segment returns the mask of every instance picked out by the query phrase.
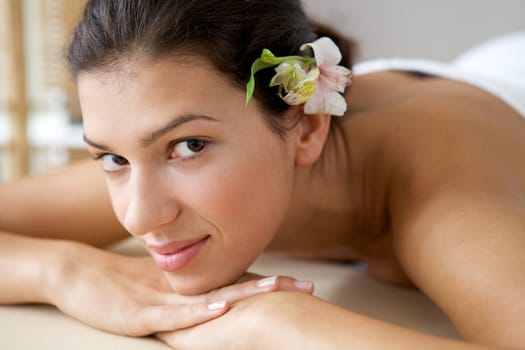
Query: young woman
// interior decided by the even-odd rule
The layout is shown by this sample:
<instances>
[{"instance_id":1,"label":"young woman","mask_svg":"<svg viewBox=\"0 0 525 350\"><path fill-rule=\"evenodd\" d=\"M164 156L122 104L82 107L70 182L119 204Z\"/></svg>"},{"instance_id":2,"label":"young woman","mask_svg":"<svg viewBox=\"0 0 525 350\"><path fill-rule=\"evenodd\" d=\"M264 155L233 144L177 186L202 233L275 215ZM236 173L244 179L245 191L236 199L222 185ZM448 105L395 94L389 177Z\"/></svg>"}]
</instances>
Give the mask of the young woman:
<instances>
[{"instance_id":1,"label":"young woman","mask_svg":"<svg viewBox=\"0 0 525 350\"><path fill-rule=\"evenodd\" d=\"M482 80L443 66L383 60L354 67L351 88L341 94L350 83L348 43L308 23L298 0L152 1L88 1L67 56L78 85L87 147L103 169L112 206L121 225L143 244L154 259L120 257L64 238L101 246L126 235L111 215L102 177L92 165L82 165L45 178L29 179L1 189L1 271L17 265L18 272L0 292L1 302L47 301L85 322L108 331L134 335L155 334L176 349L244 348L263 349L406 349L424 347L428 349L516 349L525 347L525 125L525 105L519 79L500 84L490 71ZM238 283L254 259L266 249L302 256L365 262L370 273L386 282L419 287L446 313L464 337L464 342L437 338L364 317L314 298L311 283L280 277ZM6 232L56 239L23 238Z\"/></svg>"}]
</instances>

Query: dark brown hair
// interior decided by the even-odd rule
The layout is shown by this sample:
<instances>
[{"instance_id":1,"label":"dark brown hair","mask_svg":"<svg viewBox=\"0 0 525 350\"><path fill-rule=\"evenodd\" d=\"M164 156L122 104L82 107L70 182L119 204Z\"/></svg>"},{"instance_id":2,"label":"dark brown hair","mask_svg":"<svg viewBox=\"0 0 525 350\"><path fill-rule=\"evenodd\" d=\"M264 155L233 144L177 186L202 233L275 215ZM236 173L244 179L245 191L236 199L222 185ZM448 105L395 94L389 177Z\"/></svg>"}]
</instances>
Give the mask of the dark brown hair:
<instances>
[{"instance_id":1,"label":"dark brown hair","mask_svg":"<svg viewBox=\"0 0 525 350\"><path fill-rule=\"evenodd\" d=\"M278 56L299 54L300 46L321 36L330 36L342 50L344 65L350 66L350 44L336 34L308 21L299 0L89 0L86 4L82 17L74 32L67 56L71 72L75 78L82 72L117 71L125 61L141 58L155 59L172 56L198 56L206 59L229 78L235 86L244 89L249 78L251 65L265 47ZM273 69L267 69L258 73L254 97L267 115L271 124L278 133L285 131L279 118L289 106L277 96L277 88L270 88L268 83L273 75Z\"/></svg>"}]
</instances>

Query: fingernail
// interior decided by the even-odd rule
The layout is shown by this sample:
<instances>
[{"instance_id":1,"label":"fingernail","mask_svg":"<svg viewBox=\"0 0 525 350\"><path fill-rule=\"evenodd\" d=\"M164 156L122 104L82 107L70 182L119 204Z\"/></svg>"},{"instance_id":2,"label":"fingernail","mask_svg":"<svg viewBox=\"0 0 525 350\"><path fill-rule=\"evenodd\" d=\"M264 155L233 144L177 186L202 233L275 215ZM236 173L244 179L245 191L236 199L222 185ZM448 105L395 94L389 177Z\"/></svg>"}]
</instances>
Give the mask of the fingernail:
<instances>
[{"instance_id":1,"label":"fingernail","mask_svg":"<svg viewBox=\"0 0 525 350\"><path fill-rule=\"evenodd\" d=\"M294 285L299 289L306 290L310 290L313 286L313 282L309 281L296 280L295 282L294 280Z\"/></svg>"},{"instance_id":2,"label":"fingernail","mask_svg":"<svg viewBox=\"0 0 525 350\"><path fill-rule=\"evenodd\" d=\"M221 301L219 301L213 302L209 304L208 305L208 309L212 311L223 309L225 308L227 304L225 300Z\"/></svg>"},{"instance_id":3,"label":"fingernail","mask_svg":"<svg viewBox=\"0 0 525 350\"><path fill-rule=\"evenodd\" d=\"M277 277L275 276L271 276L273 277L268 277L260 280L256 283L257 287L262 288L263 288L275 285L277 280Z\"/></svg>"}]
</instances>

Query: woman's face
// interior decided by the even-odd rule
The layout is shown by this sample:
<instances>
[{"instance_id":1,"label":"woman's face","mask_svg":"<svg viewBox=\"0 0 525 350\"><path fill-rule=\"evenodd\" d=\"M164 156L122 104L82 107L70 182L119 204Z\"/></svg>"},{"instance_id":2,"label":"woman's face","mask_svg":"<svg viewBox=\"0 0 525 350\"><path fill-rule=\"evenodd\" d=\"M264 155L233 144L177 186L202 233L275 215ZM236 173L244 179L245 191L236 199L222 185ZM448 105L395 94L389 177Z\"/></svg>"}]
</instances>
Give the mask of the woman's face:
<instances>
[{"instance_id":1,"label":"woman's face","mask_svg":"<svg viewBox=\"0 0 525 350\"><path fill-rule=\"evenodd\" d=\"M227 79L202 60L163 59L150 63L132 63L117 73L82 73L77 80L84 123L85 140L92 155L98 159L106 174L110 196L119 221L146 247L165 274L174 290L183 294L197 294L235 281L264 249L274 236L285 216L291 199L294 177L294 149L291 141L283 140L268 127L254 101L245 107L243 91L232 86Z\"/></svg>"}]
</instances>

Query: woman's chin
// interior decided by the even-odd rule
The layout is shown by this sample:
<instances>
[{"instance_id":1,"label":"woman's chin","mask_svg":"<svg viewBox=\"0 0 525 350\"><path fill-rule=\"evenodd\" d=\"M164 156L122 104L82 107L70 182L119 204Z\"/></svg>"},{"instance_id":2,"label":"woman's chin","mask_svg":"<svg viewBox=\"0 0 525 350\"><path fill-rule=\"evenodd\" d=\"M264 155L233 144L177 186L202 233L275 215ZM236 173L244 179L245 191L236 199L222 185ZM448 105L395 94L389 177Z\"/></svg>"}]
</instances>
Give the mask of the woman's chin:
<instances>
[{"instance_id":1,"label":"woman's chin","mask_svg":"<svg viewBox=\"0 0 525 350\"><path fill-rule=\"evenodd\" d=\"M178 294L187 296L200 295L204 294L221 287L235 283L241 276L228 277L230 276L222 276L220 277L216 276L212 277L208 276L182 276L167 272L163 272L166 278L173 291Z\"/></svg>"}]
</instances>

